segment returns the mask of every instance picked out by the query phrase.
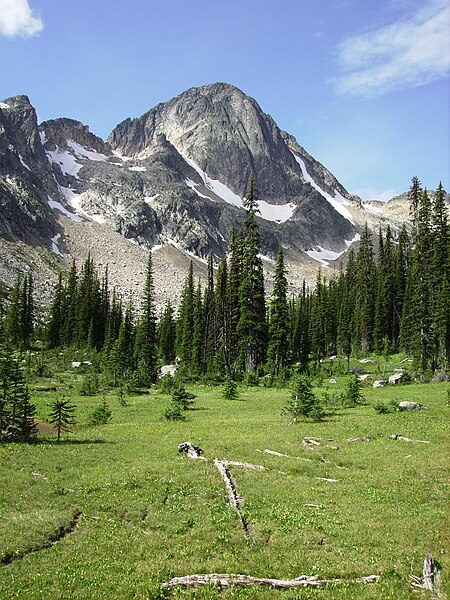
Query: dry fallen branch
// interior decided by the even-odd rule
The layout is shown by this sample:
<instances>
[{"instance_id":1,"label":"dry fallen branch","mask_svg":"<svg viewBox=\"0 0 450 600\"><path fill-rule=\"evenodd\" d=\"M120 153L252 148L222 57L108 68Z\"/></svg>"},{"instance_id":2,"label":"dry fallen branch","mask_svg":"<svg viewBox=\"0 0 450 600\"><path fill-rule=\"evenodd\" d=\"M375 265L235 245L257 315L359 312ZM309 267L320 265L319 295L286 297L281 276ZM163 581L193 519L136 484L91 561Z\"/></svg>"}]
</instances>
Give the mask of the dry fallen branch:
<instances>
[{"instance_id":1,"label":"dry fallen branch","mask_svg":"<svg viewBox=\"0 0 450 600\"><path fill-rule=\"evenodd\" d=\"M302 587L322 587L328 585L351 584L365 584L374 583L378 580L378 576L374 575L355 579L320 579L316 576L309 576L303 575L297 578L290 580L286 580L254 577L245 575L235 574L198 574L181 577L176 577L167 582L163 583L161 587L166 590L175 588L179 586L186 587L197 587L205 585L215 585L226 588L234 585L242 587L257 586L262 586L277 589L282 589Z\"/></svg>"},{"instance_id":2,"label":"dry fallen branch","mask_svg":"<svg viewBox=\"0 0 450 600\"><path fill-rule=\"evenodd\" d=\"M442 598L444 597L440 575L440 567L431 554L427 554L424 560L423 573L421 578L413 576L411 577L412 581L412 587L418 590L426 590L431 591L433 600Z\"/></svg>"},{"instance_id":3,"label":"dry fallen branch","mask_svg":"<svg viewBox=\"0 0 450 600\"><path fill-rule=\"evenodd\" d=\"M363 441L366 442L371 441L372 437L367 435L365 436L363 436L355 438L351 438L346 441L350 443L351 443Z\"/></svg>"},{"instance_id":4,"label":"dry fallen branch","mask_svg":"<svg viewBox=\"0 0 450 600\"><path fill-rule=\"evenodd\" d=\"M183 442L178 447L178 452L186 454L188 458L195 459L206 460L206 458L201 456L203 449L195 445L190 442Z\"/></svg>"},{"instance_id":5,"label":"dry fallen branch","mask_svg":"<svg viewBox=\"0 0 450 600\"><path fill-rule=\"evenodd\" d=\"M316 477L316 479L329 483L336 483L340 480L336 479L320 477Z\"/></svg>"},{"instance_id":6,"label":"dry fallen branch","mask_svg":"<svg viewBox=\"0 0 450 600\"><path fill-rule=\"evenodd\" d=\"M245 536L249 538L251 537L251 529L249 523L244 518L241 508L243 504L243 499L238 494L236 485L227 467L231 464L242 466L248 466L244 463L235 463L228 461L217 459L214 459L214 464L221 474L224 480L230 503L237 513Z\"/></svg>"},{"instance_id":7,"label":"dry fallen branch","mask_svg":"<svg viewBox=\"0 0 450 600\"><path fill-rule=\"evenodd\" d=\"M256 451L258 452L262 452L267 454L275 456L282 457L290 458L303 461L312 462L312 460L310 459L296 456L292 456L282 453L268 449L264 449L263 451L257 449Z\"/></svg>"},{"instance_id":8,"label":"dry fallen branch","mask_svg":"<svg viewBox=\"0 0 450 600\"><path fill-rule=\"evenodd\" d=\"M428 444L432 442L425 440L416 440L401 436L402 435L396 434L392 434L391 436L390 434L390 439L397 440L399 440L407 442L426 443Z\"/></svg>"}]
</instances>

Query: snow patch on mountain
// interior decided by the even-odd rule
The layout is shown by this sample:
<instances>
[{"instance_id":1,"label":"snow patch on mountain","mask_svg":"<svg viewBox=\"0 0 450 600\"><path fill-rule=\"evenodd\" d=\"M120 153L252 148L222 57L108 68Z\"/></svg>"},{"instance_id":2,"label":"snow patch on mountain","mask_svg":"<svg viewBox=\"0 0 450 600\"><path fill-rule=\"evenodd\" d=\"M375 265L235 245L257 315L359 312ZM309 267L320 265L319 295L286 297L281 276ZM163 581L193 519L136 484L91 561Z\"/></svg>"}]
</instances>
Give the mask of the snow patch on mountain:
<instances>
[{"instance_id":1,"label":"snow patch on mountain","mask_svg":"<svg viewBox=\"0 0 450 600\"><path fill-rule=\"evenodd\" d=\"M242 198L233 192L224 184L218 180L211 179L197 164L180 151L178 150L179 153L188 164L199 174L203 181L203 185L217 196L226 202L240 208L244 209L244 203ZM268 221L280 223L284 222L291 218L297 206L292 203L281 205L270 204L265 201L261 200L257 202L260 215L261 218ZM196 192L202 198L212 199L199 191L195 182L188 178L185 183Z\"/></svg>"},{"instance_id":2,"label":"snow patch on mountain","mask_svg":"<svg viewBox=\"0 0 450 600\"><path fill-rule=\"evenodd\" d=\"M56 146L56 150L52 151L47 150L46 153L50 163L54 163L59 165L63 174L72 176L78 179L78 173L83 165L76 160L73 154Z\"/></svg>"},{"instance_id":3,"label":"snow patch on mountain","mask_svg":"<svg viewBox=\"0 0 450 600\"><path fill-rule=\"evenodd\" d=\"M59 233L52 238L51 237L52 246L51 248L54 253L60 256L62 256L62 254L58 246L58 241L61 236L61 234Z\"/></svg>"},{"instance_id":4,"label":"snow patch on mountain","mask_svg":"<svg viewBox=\"0 0 450 600\"><path fill-rule=\"evenodd\" d=\"M81 222L82 221L81 217L69 211L59 202L55 201L49 196L48 197L48 204L52 210L57 210L63 214L68 217L73 221L77 222Z\"/></svg>"},{"instance_id":5,"label":"snow patch on mountain","mask_svg":"<svg viewBox=\"0 0 450 600\"><path fill-rule=\"evenodd\" d=\"M88 159L94 161L103 161L101 162L107 161L109 157L105 155L94 150L90 150L82 146L76 142L72 140L68 140L67 143L70 148L74 151L77 156L83 158Z\"/></svg>"},{"instance_id":6,"label":"snow patch on mountain","mask_svg":"<svg viewBox=\"0 0 450 600\"><path fill-rule=\"evenodd\" d=\"M344 205L351 205L351 203L336 190L334 190L335 195L333 197L319 186L308 172L304 161L299 155L292 151L291 151L295 159L300 166L304 179L326 199L333 207L339 213L353 224L354 224L354 220L350 212L346 209Z\"/></svg>"},{"instance_id":7,"label":"snow patch on mountain","mask_svg":"<svg viewBox=\"0 0 450 600\"><path fill-rule=\"evenodd\" d=\"M318 249L306 251L306 254L311 258L319 262L323 265L327 267L329 266L329 261L335 261L345 253L352 244L360 240L360 235L361 234L357 233L352 240L343 240L347 247L347 249L339 252L332 251L319 246Z\"/></svg>"},{"instance_id":8,"label":"snow patch on mountain","mask_svg":"<svg viewBox=\"0 0 450 600\"><path fill-rule=\"evenodd\" d=\"M147 171L147 167L143 166L131 166L133 167L128 167L128 170L131 171L139 172L143 172Z\"/></svg>"}]
</instances>

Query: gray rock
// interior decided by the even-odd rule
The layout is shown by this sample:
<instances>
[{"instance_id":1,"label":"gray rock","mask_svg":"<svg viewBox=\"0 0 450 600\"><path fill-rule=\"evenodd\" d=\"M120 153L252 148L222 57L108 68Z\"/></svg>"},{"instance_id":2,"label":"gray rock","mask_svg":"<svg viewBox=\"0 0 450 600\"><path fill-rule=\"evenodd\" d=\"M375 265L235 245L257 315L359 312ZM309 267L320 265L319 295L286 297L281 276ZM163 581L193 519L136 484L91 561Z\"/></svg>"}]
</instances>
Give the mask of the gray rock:
<instances>
[{"instance_id":1,"label":"gray rock","mask_svg":"<svg viewBox=\"0 0 450 600\"><path fill-rule=\"evenodd\" d=\"M397 410L401 411L410 410L422 410L427 408L427 407L417 402L407 401L403 401L397 404Z\"/></svg>"}]
</instances>

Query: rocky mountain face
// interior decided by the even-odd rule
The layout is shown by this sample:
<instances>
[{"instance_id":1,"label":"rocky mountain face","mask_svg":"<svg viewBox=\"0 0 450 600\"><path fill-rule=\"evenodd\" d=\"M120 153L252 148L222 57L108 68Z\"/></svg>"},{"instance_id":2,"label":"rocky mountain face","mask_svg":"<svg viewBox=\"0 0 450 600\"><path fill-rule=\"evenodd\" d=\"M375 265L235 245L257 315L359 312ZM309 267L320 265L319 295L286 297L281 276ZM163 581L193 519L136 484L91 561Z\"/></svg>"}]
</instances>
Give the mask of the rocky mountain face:
<instances>
[{"instance_id":1,"label":"rocky mountain face","mask_svg":"<svg viewBox=\"0 0 450 600\"><path fill-rule=\"evenodd\" d=\"M146 252L152 250L159 258L162 295L170 296L170 290L178 289L185 275L186 254L203 259L211 252L218 257L226 253L231 227L242 223L246 216L243 201L251 177L255 178L258 191L262 253L273 259L280 243L284 246L287 259L298 279L312 275L319 264L326 265L342 256L358 239L362 224L367 220L376 224L380 221L377 206L367 211L358 199L350 195L329 171L305 151L291 135L281 131L271 117L263 112L257 102L233 86L221 83L188 90L176 98L155 107L139 118L125 120L114 129L106 142L91 133L88 127L72 119L62 118L38 124L35 111L26 96L10 98L0 102L0 278L10 282L12 273L20 268L20 260L11 265L12 243L36 248L37 262L44 262L50 270L72 257L82 260L89 250L99 264L113 263L111 279L120 288L129 289L131 275L135 286L143 279ZM174 285L166 280L170 271Z\"/></svg>"}]
</instances>

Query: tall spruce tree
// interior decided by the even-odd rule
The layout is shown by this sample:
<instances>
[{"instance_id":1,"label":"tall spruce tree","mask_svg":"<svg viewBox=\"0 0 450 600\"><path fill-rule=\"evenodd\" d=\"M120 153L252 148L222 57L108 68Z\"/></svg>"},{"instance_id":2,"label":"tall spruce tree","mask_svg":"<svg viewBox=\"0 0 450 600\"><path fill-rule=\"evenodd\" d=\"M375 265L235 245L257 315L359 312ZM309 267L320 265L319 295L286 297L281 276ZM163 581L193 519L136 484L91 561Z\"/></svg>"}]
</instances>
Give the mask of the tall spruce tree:
<instances>
[{"instance_id":1,"label":"tall spruce tree","mask_svg":"<svg viewBox=\"0 0 450 600\"><path fill-rule=\"evenodd\" d=\"M164 364L171 364L175 359L175 349L176 329L176 325L174 317L174 312L169 300L165 307L159 323L158 331L159 345L159 354Z\"/></svg>"},{"instance_id":2,"label":"tall spruce tree","mask_svg":"<svg viewBox=\"0 0 450 600\"><path fill-rule=\"evenodd\" d=\"M152 383L156 380L157 362L157 321L154 300L153 270L152 261L152 256L150 251L148 258L145 282L141 306L141 315L138 322L136 334L135 353L136 362L140 365L140 371L143 378L143 383L148 384Z\"/></svg>"},{"instance_id":3,"label":"tall spruce tree","mask_svg":"<svg viewBox=\"0 0 450 600\"><path fill-rule=\"evenodd\" d=\"M243 225L242 238L243 251L242 274L242 282L239 289L239 299L240 315L237 329L239 353L242 369L248 373L256 372L258 368L265 360L267 340L267 333L263 271L261 258L259 257L260 245L258 226L256 222L256 215L259 211L257 202L258 198L254 180L252 178L244 204L247 216Z\"/></svg>"},{"instance_id":4,"label":"tall spruce tree","mask_svg":"<svg viewBox=\"0 0 450 600\"><path fill-rule=\"evenodd\" d=\"M219 264L214 292L215 297L216 317L215 316L216 325L217 347L216 352L215 363L220 373L225 373L229 376L231 372L230 355L230 316L229 299L228 276L228 268L226 258L222 257Z\"/></svg>"},{"instance_id":5,"label":"tall spruce tree","mask_svg":"<svg viewBox=\"0 0 450 600\"><path fill-rule=\"evenodd\" d=\"M191 260L189 270L184 285L181 296L181 300L178 314L176 332L176 344L177 354L182 362L182 366L188 373L191 369L192 363L192 349L194 318L194 296L195 298L193 275L193 264Z\"/></svg>"},{"instance_id":6,"label":"tall spruce tree","mask_svg":"<svg viewBox=\"0 0 450 600\"><path fill-rule=\"evenodd\" d=\"M365 354L369 353L373 348L373 334L374 320L375 298L375 265L373 253L373 246L371 234L366 223L360 240L360 244L356 260L355 279L355 299L356 305L354 313L354 325L355 337L359 351Z\"/></svg>"},{"instance_id":7,"label":"tall spruce tree","mask_svg":"<svg viewBox=\"0 0 450 600\"><path fill-rule=\"evenodd\" d=\"M272 300L270 304L269 335L268 351L267 352L270 370L273 376L285 375L290 362L291 355L290 348L290 331L291 327L289 317L289 310L287 298L288 285L284 260L283 248L280 246L278 252L274 276L274 284Z\"/></svg>"}]
</instances>

